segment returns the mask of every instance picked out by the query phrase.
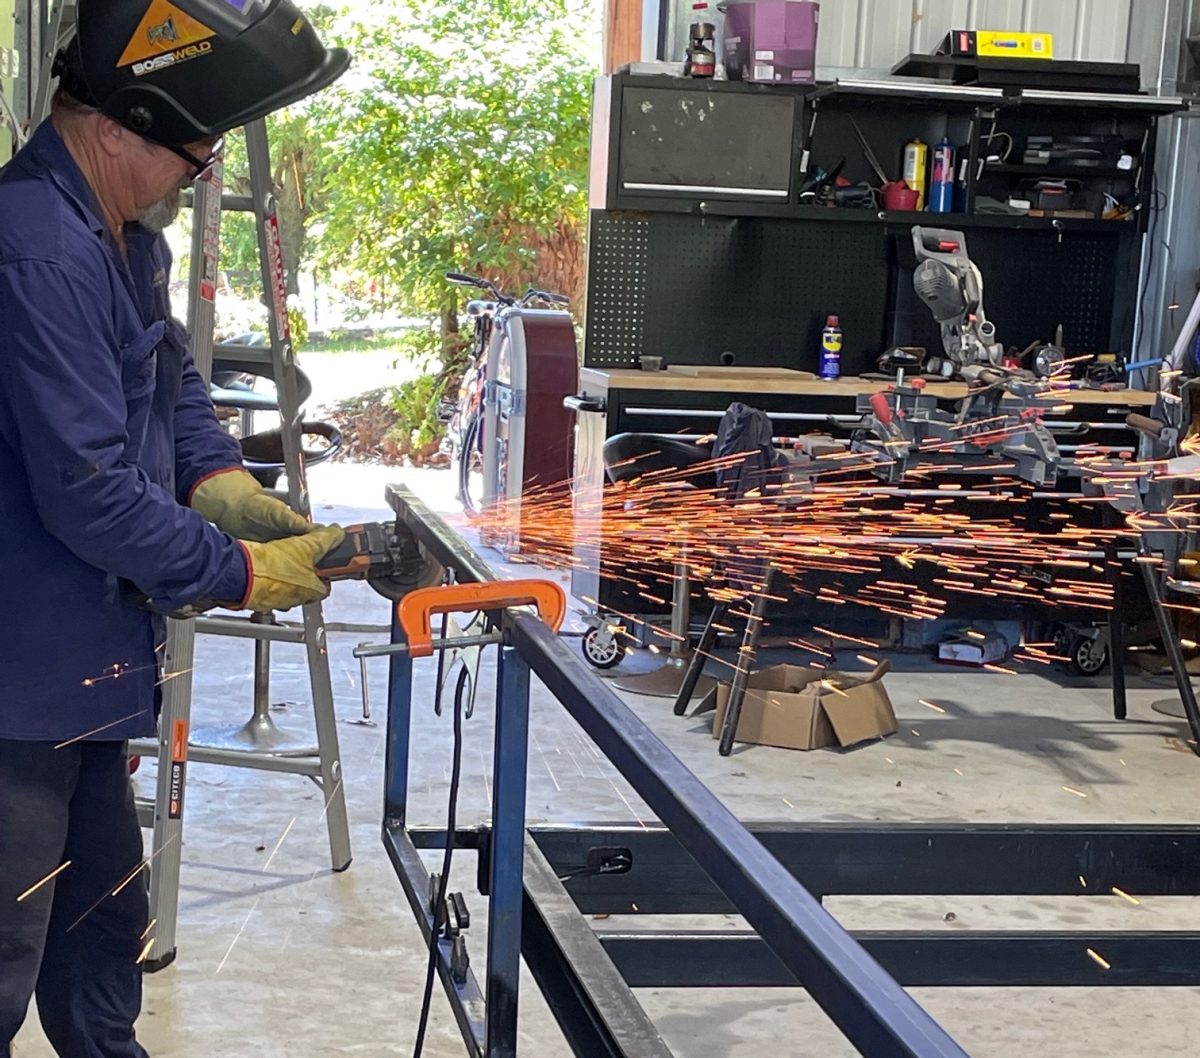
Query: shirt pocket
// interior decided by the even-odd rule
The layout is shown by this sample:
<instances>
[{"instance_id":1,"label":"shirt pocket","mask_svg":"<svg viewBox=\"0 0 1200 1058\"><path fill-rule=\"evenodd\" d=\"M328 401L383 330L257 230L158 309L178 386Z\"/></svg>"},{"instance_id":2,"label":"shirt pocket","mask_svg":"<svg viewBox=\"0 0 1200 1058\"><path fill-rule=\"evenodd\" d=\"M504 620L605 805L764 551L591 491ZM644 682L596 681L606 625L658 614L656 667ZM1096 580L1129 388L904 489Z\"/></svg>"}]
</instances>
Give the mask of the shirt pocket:
<instances>
[{"instance_id":1,"label":"shirt pocket","mask_svg":"<svg viewBox=\"0 0 1200 1058\"><path fill-rule=\"evenodd\" d=\"M145 446L156 385L157 358L156 351L164 339L165 325L160 321L152 325L132 340L121 345L121 379L126 408L126 423L127 443L123 458L129 463L139 463Z\"/></svg>"},{"instance_id":2,"label":"shirt pocket","mask_svg":"<svg viewBox=\"0 0 1200 1058\"><path fill-rule=\"evenodd\" d=\"M156 378L156 349L164 338L165 324L159 320L130 341L121 345L120 350L122 390L129 405L148 395L154 389Z\"/></svg>"}]
</instances>

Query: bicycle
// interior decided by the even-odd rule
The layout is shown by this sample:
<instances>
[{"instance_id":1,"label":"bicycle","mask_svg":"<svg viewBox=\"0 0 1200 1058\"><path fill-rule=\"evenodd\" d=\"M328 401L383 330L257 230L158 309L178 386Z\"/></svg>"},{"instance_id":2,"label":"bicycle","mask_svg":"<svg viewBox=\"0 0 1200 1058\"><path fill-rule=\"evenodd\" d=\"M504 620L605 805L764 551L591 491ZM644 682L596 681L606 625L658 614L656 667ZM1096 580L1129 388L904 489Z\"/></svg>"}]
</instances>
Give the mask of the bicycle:
<instances>
[{"instance_id":1,"label":"bicycle","mask_svg":"<svg viewBox=\"0 0 1200 1058\"><path fill-rule=\"evenodd\" d=\"M448 422L446 443L456 476L456 499L468 514L479 514L483 506L484 418L483 413L489 356L497 313L514 308L532 308L541 305L562 307L570 304L569 297L531 287L519 298L506 294L492 280L449 271L444 277L453 284L477 288L490 295L490 299L469 301L465 310L473 322L473 333L469 358Z\"/></svg>"}]
</instances>

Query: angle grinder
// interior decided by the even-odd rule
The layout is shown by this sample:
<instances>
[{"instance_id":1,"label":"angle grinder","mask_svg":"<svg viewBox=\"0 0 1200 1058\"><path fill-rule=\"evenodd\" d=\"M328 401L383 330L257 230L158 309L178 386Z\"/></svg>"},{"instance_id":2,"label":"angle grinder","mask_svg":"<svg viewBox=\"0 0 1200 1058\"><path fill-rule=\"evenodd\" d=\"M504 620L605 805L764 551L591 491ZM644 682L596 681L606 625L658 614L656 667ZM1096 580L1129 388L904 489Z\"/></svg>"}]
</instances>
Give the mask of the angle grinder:
<instances>
[{"instance_id":1,"label":"angle grinder","mask_svg":"<svg viewBox=\"0 0 1200 1058\"><path fill-rule=\"evenodd\" d=\"M429 555L406 526L393 522L376 522L345 527L346 539L325 556L316 566L321 577L332 582L347 580L366 580L375 591L389 600L397 601L413 590L438 584L442 573L441 567Z\"/></svg>"},{"instance_id":2,"label":"angle grinder","mask_svg":"<svg viewBox=\"0 0 1200 1058\"><path fill-rule=\"evenodd\" d=\"M413 590L439 584L443 570L420 544L407 526L394 522L377 522L347 526L345 539L316 565L317 573L327 581L364 580L379 594L392 601L398 601ZM129 580L121 580L120 589L125 601L139 608L177 619L190 619L229 604L210 599L201 599L180 610L165 611L154 605L151 598Z\"/></svg>"}]
</instances>

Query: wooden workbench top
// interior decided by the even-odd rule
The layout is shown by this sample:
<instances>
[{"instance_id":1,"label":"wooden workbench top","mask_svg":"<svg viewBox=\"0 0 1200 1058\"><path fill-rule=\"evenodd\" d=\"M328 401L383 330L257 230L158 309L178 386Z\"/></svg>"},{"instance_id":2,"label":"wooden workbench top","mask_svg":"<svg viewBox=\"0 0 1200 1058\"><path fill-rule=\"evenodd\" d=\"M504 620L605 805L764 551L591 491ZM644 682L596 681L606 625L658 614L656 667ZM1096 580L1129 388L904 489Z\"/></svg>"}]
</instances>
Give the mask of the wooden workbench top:
<instances>
[{"instance_id":1,"label":"wooden workbench top","mask_svg":"<svg viewBox=\"0 0 1200 1058\"><path fill-rule=\"evenodd\" d=\"M593 395L612 390L636 390L669 393L724 393L733 396L748 394L857 397L885 390L892 383L851 377L830 381L815 380L798 371L794 379L780 374L777 369L769 369L760 374L750 367L718 377L694 377L668 371L650 372L639 370L603 370L585 367L581 373L581 382L586 392ZM1061 403L1139 407L1148 407L1154 405L1155 393L1136 390L1101 391L1097 390L1078 390L1062 395ZM943 399L960 399L967 394L967 386L962 383L929 383L927 393Z\"/></svg>"}]
</instances>

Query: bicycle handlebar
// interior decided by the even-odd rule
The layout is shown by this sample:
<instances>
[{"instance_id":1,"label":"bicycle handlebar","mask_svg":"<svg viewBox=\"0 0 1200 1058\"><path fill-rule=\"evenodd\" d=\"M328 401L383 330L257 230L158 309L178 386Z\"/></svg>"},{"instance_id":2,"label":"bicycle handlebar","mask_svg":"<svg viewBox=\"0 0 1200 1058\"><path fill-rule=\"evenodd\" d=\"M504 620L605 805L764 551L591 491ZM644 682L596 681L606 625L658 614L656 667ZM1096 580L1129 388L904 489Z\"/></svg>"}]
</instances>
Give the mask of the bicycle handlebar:
<instances>
[{"instance_id":1,"label":"bicycle handlebar","mask_svg":"<svg viewBox=\"0 0 1200 1058\"><path fill-rule=\"evenodd\" d=\"M444 277L450 282L458 285L473 286L489 293L499 302L506 306L513 306L518 304L515 297L506 294L491 280L456 272L447 272ZM522 297L518 303L524 307L535 301L540 300L547 303L565 306L570 304L570 299L564 295L540 290L530 287Z\"/></svg>"},{"instance_id":2,"label":"bicycle handlebar","mask_svg":"<svg viewBox=\"0 0 1200 1058\"><path fill-rule=\"evenodd\" d=\"M536 289L530 288L522 298L521 302L523 305L535 300L541 300L551 304L556 304L565 306L570 304L570 300L567 296L559 294Z\"/></svg>"}]
</instances>

